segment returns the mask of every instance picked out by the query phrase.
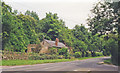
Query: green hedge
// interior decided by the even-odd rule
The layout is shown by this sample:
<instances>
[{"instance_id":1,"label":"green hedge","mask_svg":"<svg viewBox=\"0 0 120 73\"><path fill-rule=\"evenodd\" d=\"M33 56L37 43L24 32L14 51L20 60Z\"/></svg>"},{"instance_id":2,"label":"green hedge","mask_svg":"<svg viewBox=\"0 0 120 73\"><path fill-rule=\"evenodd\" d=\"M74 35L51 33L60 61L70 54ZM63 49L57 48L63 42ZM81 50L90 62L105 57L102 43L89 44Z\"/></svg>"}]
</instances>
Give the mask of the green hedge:
<instances>
[{"instance_id":1,"label":"green hedge","mask_svg":"<svg viewBox=\"0 0 120 73\"><path fill-rule=\"evenodd\" d=\"M86 57L91 57L91 52L86 52Z\"/></svg>"},{"instance_id":2,"label":"green hedge","mask_svg":"<svg viewBox=\"0 0 120 73\"><path fill-rule=\"evenodd\" d=\"M86 57L86 52L82 52L82 57Z\"/></svg>"},{"instance_id":3,"label":"green hedge","mask_svg":"<svg viewBox=\"0 0 120 73\"><path fill-rule=\"evenodd\" d=\"M81 58L82 56L82 52L75 52L74 56L76 57L74 58Z\"/></svg>"},{"instance_id":4,"label":"green hedge","mask_svg":"<svg viewBox=\"0 0 120 73\"><path fill-rule=\"evenodd\" d=\"M53 54L55 55L45 55L37 56L39 55L29 56L29 60L39 60L52 59L71 59L75 58L69 55L70 54L63 56L65 55L57 55Z\"/></svg>"},{"instance_id":5,"label":"green hedge","mask_svg":"<svg viewBox=\"0 0 120 73\"><path fill-rule=\"evenodd\" d=\"M103 53L101 52L95 52L96 56L103 56Z\"/></svg>"},{"instance_id":6,"label":"green hedge","mask_svg":"<svg viewBox=\"0 0 120 73\"><path fill-rule=\"evenodd\" d=\"M34 55L36 56L29 56L29 60L39 60L52 59L58 59L57 55L44 55L40 56ZM63 57L60 58L63 59Z\"/></svg>"}]
</instances>

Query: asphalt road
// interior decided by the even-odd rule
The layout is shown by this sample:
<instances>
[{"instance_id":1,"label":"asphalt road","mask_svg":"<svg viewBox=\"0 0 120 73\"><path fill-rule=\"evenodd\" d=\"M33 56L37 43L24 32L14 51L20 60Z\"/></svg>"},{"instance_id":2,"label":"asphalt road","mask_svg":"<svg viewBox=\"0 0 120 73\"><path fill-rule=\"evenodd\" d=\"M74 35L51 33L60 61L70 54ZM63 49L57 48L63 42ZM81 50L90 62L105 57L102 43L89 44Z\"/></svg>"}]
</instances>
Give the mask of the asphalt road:
<instances>
[{"instance_id":1,"label":"asphalt road","mask_svg":"<svg viewBox=\"0 0 120 73\"><path fill-rule=\"evenodd\" d=\"M118 71L118 67L113 65L102 64L102 65L97 64L98 62L102 62L104 59L108 59L110 57L104 57L100 58L96 58L83 60L72 61L70 62L66 62L52 63L41 64L31 65L17 66L4 66L2 67L2 71Z\"/></svg>"}]
</instances>

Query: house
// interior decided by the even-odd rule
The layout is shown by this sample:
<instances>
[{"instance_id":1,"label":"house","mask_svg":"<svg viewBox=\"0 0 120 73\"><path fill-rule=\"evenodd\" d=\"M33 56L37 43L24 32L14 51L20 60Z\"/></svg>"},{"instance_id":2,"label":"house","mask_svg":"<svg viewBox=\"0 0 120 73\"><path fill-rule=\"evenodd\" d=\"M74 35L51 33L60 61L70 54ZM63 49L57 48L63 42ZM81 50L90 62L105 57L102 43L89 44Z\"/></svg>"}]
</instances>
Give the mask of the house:
<instances>
[{"instance_id":1,"label":"house","mask_svg":"<svg viewBox=\"0 0 120 73\"><path fill-rule=\"evenodd\" d=\"M39 53L49 53L49 51L50 53L49 48L53 47L60 48L64 48L62 47L68 48L65 46L66 45L61 42L60 43L58 38L57 37L55 41L53 41L44 39L40 44L29 44L28 47L28 51L26 52L32 52L32 49L35 48L41 48ZM41 47L38 47L39 46Z\"/></svg>"},{"instance_id":2,"label":"house","mask_svg":"<svg viewBox=\"0 0 120 73\"><path fill-rule=\"evenodd\" d=\"M42 49L41 49L40 53L49 53L49 50L48 49L52 47L60 48L64 48L62 47L68 48L65 46L66 45L61 42L60 43L58 38L55 39L57 40L53 41L44 39L41 43L41 45Z\"/></svg>"},{"instance_id":3,"label":"house","mask_svg":"<svg viewBox=\"0 0 120 73\"><path fill-rule=\"evenodd\" d=\"M38 51L37 52L40 50L41 46L40 44L28 44L27 49L27 53Z\"/></svg>"}]
</instances>

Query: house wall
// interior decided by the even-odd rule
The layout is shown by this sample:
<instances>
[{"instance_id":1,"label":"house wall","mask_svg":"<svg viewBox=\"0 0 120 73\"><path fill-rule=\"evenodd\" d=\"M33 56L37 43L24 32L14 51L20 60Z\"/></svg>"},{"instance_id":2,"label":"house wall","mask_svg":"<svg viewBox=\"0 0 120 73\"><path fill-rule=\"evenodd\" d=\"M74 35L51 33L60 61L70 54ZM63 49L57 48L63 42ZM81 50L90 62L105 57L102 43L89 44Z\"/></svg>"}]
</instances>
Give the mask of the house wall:
<instances>
[{"instance_id":1,"label":"house wall","mask_svg":"<svg viewBox=\"0 0 120 73\"><path fill-rule=\"evenodd\" d=\"M29 44L27 47L27 52L29 52L27 53L32 52L31 48L35 48L39 45L37 44Z\"/></svg>"},{"instance_id":2,"label":"house wall","mask_svg":"<svg viewBox=\"0 0 120 73\"><path fill-rule=\"evenodd\" d=\"M49 49L50 45L45 41L41 42L41 47L42 47L40 51L40 53L50 53Z\"/></svg>"},{"instance_id":3,"label":"house wall","mask_svg":"<svg viewBox=\"0 0 120 73\"><path fill-rule=\"evenodd\" d=\"M39 44L29 44L27 48L28 48L27 51L28 53L33 51L32 50L31 48L35 48L37 52L42 53L50 53L50 52L49 48L52 47L47 41L43 41ZM65 48L67 48L66 46ZM57 46L57 48L58 48L58 47ZM56 51L57 51L57 50L56 49Z\"/></svg>"}]
</instances>

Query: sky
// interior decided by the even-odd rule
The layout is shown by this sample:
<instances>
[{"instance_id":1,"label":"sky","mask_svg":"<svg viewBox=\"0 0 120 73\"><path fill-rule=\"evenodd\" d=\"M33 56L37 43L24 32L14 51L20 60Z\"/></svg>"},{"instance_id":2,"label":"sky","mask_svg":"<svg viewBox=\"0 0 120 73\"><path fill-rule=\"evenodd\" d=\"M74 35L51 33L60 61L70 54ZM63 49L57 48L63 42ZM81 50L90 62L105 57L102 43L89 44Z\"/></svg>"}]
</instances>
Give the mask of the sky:
<instances>
[{"instance_id":1,"label":"sky","mask_svg":"<svg viewBox=\"0 0 120 73\"><path fill-rule=\"evenodd\" d=\"M86 26L84 27L88 27L87 25L87 21L85 20L89 17L87 16L92 14L91 13L90 10L93 8L94 4L98 2L98 0L1 0L3 1L7 4L11 6L13 9L14 10L18 10L18 11L23 13L28 10L33 11L37 13L40 19L44 18L47 15L45 14L50 12L54 13L57 13L59 18L63 20L64 22L65 20L65 25L70 29L74 28L75 25L80 25L82 24Z\"/></svg>"}]
</instances>

